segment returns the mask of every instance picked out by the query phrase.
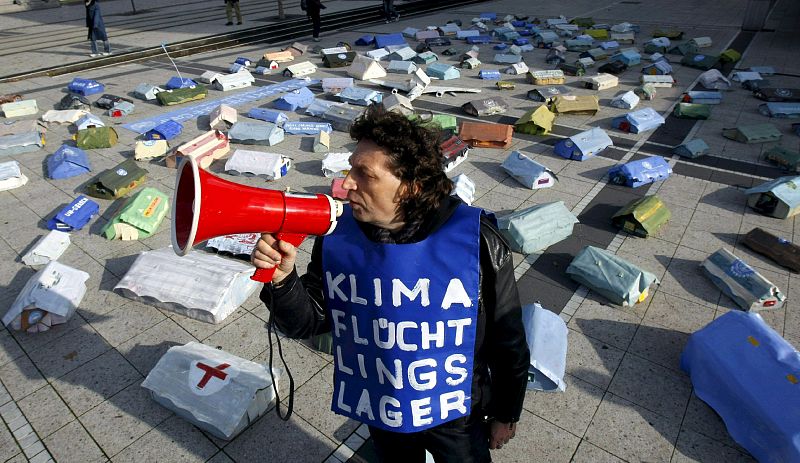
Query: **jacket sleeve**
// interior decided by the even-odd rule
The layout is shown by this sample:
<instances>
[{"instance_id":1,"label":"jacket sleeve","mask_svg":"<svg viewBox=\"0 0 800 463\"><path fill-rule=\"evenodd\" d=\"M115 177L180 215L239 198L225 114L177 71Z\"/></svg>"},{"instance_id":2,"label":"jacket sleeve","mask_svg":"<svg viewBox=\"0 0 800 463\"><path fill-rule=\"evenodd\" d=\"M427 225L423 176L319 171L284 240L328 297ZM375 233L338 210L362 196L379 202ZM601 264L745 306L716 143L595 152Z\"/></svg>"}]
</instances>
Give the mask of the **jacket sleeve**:
<instances>
[{"instance_id":1,"label":"jacket sleeve","mask_svg":"<svg viewBox=\"0 0 800 463\"><path fill-rule=\"evenodd\" d=\"M330 325L325 307L322 276L322 245L323 237L316 237L306 274L301 277L297 275L296 269L291 273L280 287L275 288L270 284L265 284L260 294L261 299L270 311L272 319L282 333L291 338L308 338L314 335L330 331Z\"/></svg>"},{"instance_id":2,"label":"jacket sleeve","mask_svg":"<svg viewBox=\"0 0 800 463\"><path fill-rule=\"evenodd\" d=\"M482 286L484 305L486 312L486 332L485 345L491 380L490 400L487 413L500 422L517 422L521 414L527 383L527 376L530 359L529 351L522 322L522 310L513 268L512 256L507 243L494 226L486 220L482 220L481 231L482 261L486 255L490 264L486 266L486 261L482 262L483 281Z\"/></svg>"}]
</instances>

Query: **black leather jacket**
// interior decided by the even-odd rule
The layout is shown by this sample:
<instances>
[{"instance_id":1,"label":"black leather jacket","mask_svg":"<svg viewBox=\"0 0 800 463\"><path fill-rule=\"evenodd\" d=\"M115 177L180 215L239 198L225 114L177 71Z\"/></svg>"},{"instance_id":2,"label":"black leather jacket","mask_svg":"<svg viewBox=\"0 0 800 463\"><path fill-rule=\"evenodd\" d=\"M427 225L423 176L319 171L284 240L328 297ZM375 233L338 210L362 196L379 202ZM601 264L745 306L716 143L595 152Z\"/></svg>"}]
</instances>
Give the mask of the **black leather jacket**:
<instances>
[{"instance_id":1,"label":"black leather jacket","mask_svg":"<svg viewBox=\"0 0 800 463\"><path fill-rule=\"evenodd\" d=\"M512 256L507 243L490 220L482 216L481 221L479 309L475 347L472 393L473 410L503 422L516 422L520 418L527 382L527 375L530 357L522 323L520 302L513 269ZM278 329L290 338L304 338L331 331L329 313L325 308L321 258L323 237L317 237L313 248L311 260L306 274L299 278L295 271L285 279L280 287L272 289L272 285L265 285L260 298L268 305L272 295L272 315ZM461 201L450 197L408 242L420 241L444 224ZM366 235L371 236L371 225L358 223Z\"/></svg>"}]
</instances>

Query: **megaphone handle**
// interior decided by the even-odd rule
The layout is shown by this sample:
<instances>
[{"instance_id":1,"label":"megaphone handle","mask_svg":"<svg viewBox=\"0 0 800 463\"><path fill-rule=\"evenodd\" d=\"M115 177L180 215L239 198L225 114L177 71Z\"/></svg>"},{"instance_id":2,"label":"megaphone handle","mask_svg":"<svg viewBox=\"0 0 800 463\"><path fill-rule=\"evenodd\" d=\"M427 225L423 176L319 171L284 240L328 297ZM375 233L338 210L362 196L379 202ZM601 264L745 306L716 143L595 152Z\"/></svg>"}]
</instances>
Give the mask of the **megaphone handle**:
<instances>
[{"instance_id":1,"label":"megaphone handle","mask_svg":"<svg viewBox=\"0 0 800 463\"><path fill-rule=\"evenodd\" d=\"M291 243L294 247L299 247L307 236L306 234L300 234L278 233L275 238L280 241L285 241ZM251 279L265 284L271 282L275 271L275 267L270 269L256 269L255 273L251 277Z\"/></svg>"}]
</instances>

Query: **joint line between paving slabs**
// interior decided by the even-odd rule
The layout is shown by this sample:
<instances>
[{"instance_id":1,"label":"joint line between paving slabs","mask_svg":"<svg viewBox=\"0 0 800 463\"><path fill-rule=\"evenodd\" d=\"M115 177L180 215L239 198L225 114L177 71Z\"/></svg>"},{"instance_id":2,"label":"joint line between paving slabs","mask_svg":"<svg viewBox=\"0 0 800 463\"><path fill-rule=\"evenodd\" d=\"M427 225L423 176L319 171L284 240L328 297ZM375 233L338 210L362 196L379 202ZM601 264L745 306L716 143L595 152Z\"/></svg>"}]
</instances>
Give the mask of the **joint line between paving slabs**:
<instances>
[{"instance_id":1,"label":"joint line between paving slabs","mask_svg":"<svg viewBox=\"0 0 800 463\"><path fill-rule=\"evenodd\" d=\"M19 408L16 402L10 395L5 386L0 381L0 402L5 402L0 408L0 416L5 423L25 457L30 461L35 457L45 461L53 461L52 457L44 445L42 441L33 429L31 424Z\"/></svg>"}]
</instances>

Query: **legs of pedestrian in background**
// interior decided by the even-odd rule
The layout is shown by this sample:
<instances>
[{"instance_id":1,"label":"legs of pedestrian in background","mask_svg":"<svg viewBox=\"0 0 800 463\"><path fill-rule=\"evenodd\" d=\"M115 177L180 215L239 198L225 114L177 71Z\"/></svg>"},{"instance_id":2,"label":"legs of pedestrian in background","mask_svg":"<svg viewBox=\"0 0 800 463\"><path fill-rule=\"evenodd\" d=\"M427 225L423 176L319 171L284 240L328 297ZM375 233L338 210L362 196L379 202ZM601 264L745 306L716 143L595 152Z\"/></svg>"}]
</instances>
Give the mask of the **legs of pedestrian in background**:
<instances>
[{"instance_id":1,"label":"legs of pedestrian in background","mask_svg":"<svg viewBox=\"0 0 800 463\"><path fill-rule=\"evenodd\" d=\"M92 39L91 42L91 52L89 56L91 57L95 57L99 56L99 53L98 53L96 40Z\"/></svg>"},{"instance_id":2,"label":"legs of pedestrian in background","mask_svg":"<svg viewBox=\"0 0 800 463\"><path fill-rule=\"evenodd\" d=\"M320 41L319 37L321 26L321 19L319 15L315 15L317 16L312 16L313 32L313 41L318 42Z\"/></svg>"},{"instance_id":3,"label":"legs of pedestrian in background","mask_svg":"<svg viewBox=\"0 0 800 463\"><path fill-rule=\"evenodd\" d=\"M226 25L233 25L233 12L235 11L238 26L242 24L242 17L238 0L234 1L228 0L230 1L226 1L226 11L227 21Z\"/></svg>"},{"instance_id":4,"label":"legs of pedestrian in background","mask_svg":"<svg viewBox=\"0 0 800 463\"><path fill-rule=\"evenodd\" d=\"M110 55L111 53L111 49L110 44L108 40L106 40L103 42L104 46L104 52L101 54L104 56Z\"/></svg>"},{"instance_id":5,"label":"legs of pedestrian in background","mask_svg":"<svg viewBox=\"0 0 800 463\"><path fill-rule=\"evenodd\" d=\"M393 21L398 21L400 16L394 6L394 0L383 0L383 8L385 16L386 23Z\"/></svg>"}]
</instances>

